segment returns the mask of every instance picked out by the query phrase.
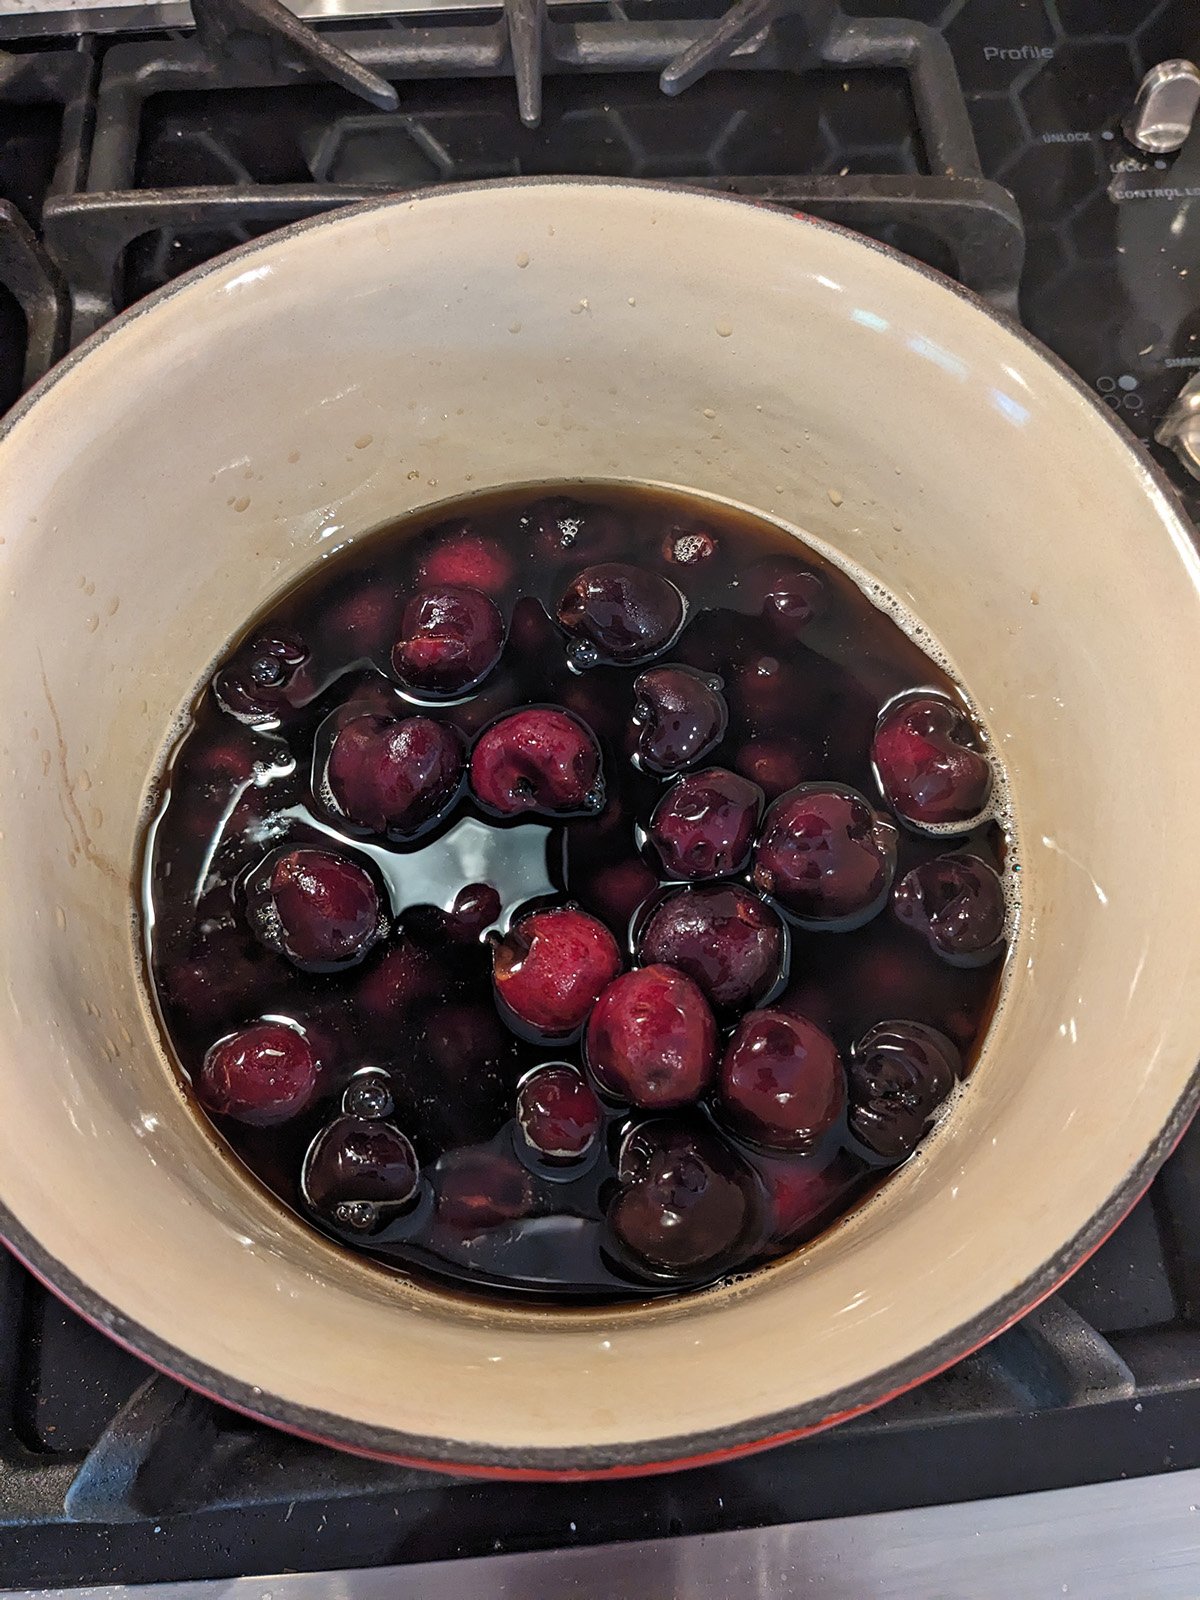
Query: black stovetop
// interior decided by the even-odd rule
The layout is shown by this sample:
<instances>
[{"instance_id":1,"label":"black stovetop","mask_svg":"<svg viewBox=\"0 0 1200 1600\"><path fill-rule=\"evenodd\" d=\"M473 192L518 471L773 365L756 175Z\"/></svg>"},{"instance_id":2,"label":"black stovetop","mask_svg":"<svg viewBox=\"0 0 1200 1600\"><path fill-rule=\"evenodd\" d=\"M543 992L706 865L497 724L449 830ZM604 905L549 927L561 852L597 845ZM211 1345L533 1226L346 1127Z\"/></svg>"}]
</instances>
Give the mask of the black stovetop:
<instances>
[{"instance_id":1,"label":"black stovetop","mask_svg":"<svg viewBox=\"0 0 1200 1600\"><path fill-rule=\"evenodd\" d=\"M1144 441L1200 358L1200 126L1177 156L1155 162L1124 143L1119 124L1147 67L1200 52L1195 0L913 0L894 6L857 0L851 23L824 0L778 0L779 23L670 100L656 78L721 12L710 0L601 4L544 28L541 124L530 128L517 115L513 54L530 116L538 91L526 28L534 0L514 0L512 35L498 12L335 27L324 33L400 88L399 110L379 110L259 40L197 43L191 34L44 42L0 57L0 411L69 346L124 306L210 255L289 220L391 188L523 173L610 174L685 180L758 196L850 223L958 276L1025 324L1071 365ZM1068 1286L1013 1330L917 1391L829 1434L727 1465L620 1485L484 1485L354 1460L244 1421L183 1390L93 1332L0 1254L0 1586L157 1580L342 1567L664 1536L958 1500L1200 1465L1200 1125L1126 1222ZM1200 487L1155 445L1195 518Z\"/></svg>"}]
</instances>

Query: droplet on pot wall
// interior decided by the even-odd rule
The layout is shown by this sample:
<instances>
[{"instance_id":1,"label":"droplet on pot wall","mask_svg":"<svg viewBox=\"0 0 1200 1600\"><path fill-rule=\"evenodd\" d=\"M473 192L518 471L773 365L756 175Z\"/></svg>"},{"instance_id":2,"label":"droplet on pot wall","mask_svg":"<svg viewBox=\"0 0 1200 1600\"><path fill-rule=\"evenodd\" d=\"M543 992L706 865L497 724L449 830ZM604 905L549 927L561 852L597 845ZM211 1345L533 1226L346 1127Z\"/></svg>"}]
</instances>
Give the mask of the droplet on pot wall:
<instances>
[{"instance_id":1,"label":"droplet on pot wall","mask_svg":"<svg viewBox=\"0 0 1200 1600\"><path fill-rule=\"evenodd\" d=\"M731 324L727 322L720 322L715 325L715 330L718 336L723 338L730 337L733 332L733 328Z\"/></svg>"},{"instance_id":2,"label":"droplet on pot wall","mask_svg":"<svg viewBox=\"0 0 1200 1600\"><path fill-rule=\"evenodd\" d=\"M367 433L354 440L354 449L361 450L368 448L373 442L373 434Z\"/></svg>"},{"instance_id":3,"label":"droplet on pot wall","mask_svg":"<svg viewBox=\"0 0 1200 1600\"><path fill-rule=\"evenodd\" d=\"M250 498L246 496L242 496L235 499L232 503L233 510L238 513L244 512L250 505Z\"/></svg>"}]
</instances>

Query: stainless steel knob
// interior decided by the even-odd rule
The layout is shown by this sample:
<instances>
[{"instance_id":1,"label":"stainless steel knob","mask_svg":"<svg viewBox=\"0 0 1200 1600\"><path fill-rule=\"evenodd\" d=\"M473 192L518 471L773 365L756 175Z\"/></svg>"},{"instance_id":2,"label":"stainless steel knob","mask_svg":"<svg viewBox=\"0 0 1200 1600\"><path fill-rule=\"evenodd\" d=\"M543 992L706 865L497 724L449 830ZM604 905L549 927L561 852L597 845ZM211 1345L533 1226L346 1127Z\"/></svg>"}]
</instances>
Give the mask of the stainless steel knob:
<instances>
[{"instance_id":1,"label":"stainless steel knob","mask_svg":"<svg viewBox=\"0 0 1200 1600\"><path fill-rule=\"evenodd\" d=\"M1151 69L1142 81L1133 107L1125 119L1122 129L1130 142L1145 153L1159 155L1178 151L1187 139L1200 104L1200 70L1189 60L1176 59L1163 62Z\"/></svg>"},{"instance_id":2,"label":"stainless steel knob","mask_svg":"<svg viewBox=\"0 0 1200 1600\"><path fill-rule=\"evenodd\" d=\"M1164 416L1155 432L1156 441L1172 449L1193 476L1200 478L1200 373L1189 380Z\"/></svg>"}]
</instances>

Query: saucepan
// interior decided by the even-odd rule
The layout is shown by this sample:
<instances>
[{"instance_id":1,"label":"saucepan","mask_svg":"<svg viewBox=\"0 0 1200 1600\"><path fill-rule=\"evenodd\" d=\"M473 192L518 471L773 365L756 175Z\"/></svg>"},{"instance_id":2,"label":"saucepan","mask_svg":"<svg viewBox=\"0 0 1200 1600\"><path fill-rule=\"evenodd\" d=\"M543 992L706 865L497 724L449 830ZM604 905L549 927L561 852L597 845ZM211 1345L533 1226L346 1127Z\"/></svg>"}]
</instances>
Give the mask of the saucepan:
<instances>
[{"instance_id":1,"label":"saucepan","mask_svg":"<svg viewBox=\"0 0 1200 1600\"><path fill-rule=\"evenodd\" d=\"M0 812L0 1231L27 1265L85 1315L147 1359L232 1406L332 1444L403 1461L516 1476L624 1474L709 1459L793 1437L870 1406L962 1356L1045 1296L1118 1223L1180 1134L1200 1095L1200 854L1194 845L1200 777L1200 563L1167 485L1112 417L1026 335L941 277L845 231L726 198L624 182L553 181L460 187L383 200L289 228L213 261L134 307L65 361L10 417L0 443L0 662L5 704ZM755 509L820 540L904 601L937 638L983 714L1010 774L1021 865L1021 914L1001 1005L968 1088L927 1146L871 1200L799 1253L711 1291L618 1308L522 1308L444 1292L354 1259L281 1208L219 1149L178 1086L143 989L134 907L139 838L156 765L198 682L242 621L324 554L404 512L497 484L573 479L676 484Z\"/></svg>"}]
</instances>

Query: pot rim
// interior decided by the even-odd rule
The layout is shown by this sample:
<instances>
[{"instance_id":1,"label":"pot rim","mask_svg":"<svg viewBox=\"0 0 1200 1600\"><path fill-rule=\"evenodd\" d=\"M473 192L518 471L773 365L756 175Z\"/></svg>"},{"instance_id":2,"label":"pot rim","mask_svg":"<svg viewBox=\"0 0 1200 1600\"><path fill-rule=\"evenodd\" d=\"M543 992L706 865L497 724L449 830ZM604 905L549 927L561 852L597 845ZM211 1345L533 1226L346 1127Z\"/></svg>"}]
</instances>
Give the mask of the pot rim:
<instances>
[{"instance_id":1,"label":"pot rim","mask_svg":"<svg viewBox=\"0 0 1200 1600\"><path fill-rule=\"evenodd\" d=\"M105 1334L159 1370L232 1409L309 1440L383 1461L445 1472L505 1479L560 1480L634 1476L713 1463L799 1439L874 1408L941 1372L1015 1323L1048 1296L1101 1245L1136 1204L1200 1107L1200 1065L1198 1061L1159 1133L1091 1219L1039 1269L968 1320L916 1352L861 1381L800 1405L710 1430L656 1440L592 1447L536 1449L470 1445L365 1424L294 1403L233 1379L140 1326L66 1269L0 1201L0 1238L40 1282ZM0 447L33 406L114 333L233 262L245 261L297 235L331 225L341 216L366 214L477 191L521 187L643 190L779 212L784 208L756 199L692 188L686 184L602 177L565 178L549 175L438 185L384 195L304 218L212 258L122 311L68 354L29 391L0 423ZM1162 469L1077 374L1024 328L954 280L893 248L841 225L793 211L792 221L850 239L961 298L1042 358L1092 411L1102 416L1147 489L1163 499L1185 529L1191 528L1177 493Z\"/></svg>"}]
</instances>

